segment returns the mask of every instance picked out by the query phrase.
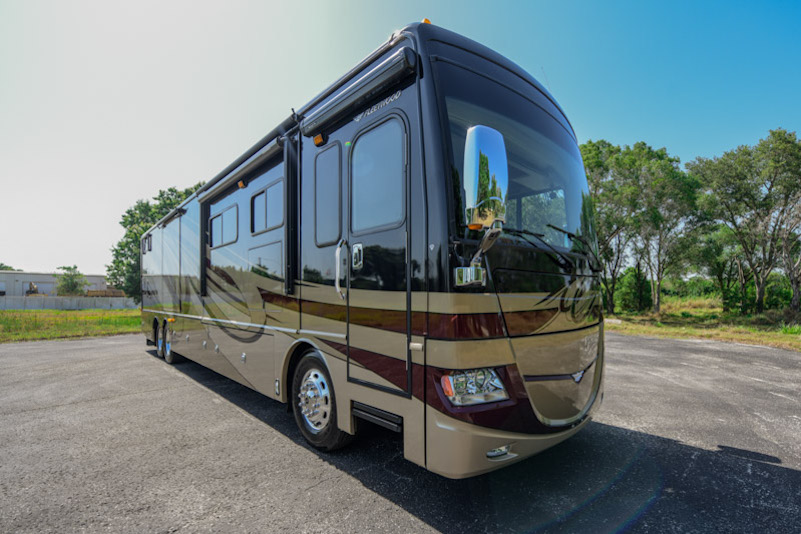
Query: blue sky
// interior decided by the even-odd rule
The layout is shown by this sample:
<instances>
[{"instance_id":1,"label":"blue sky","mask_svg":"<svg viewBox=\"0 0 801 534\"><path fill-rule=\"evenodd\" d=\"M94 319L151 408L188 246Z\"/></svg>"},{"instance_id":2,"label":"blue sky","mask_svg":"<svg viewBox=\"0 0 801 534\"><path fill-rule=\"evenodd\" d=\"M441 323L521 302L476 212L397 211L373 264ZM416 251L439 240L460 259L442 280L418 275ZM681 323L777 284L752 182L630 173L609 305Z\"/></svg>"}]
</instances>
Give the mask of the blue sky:
<instances>
[{"instance_id":1,"label":"blue sky","mask_svg":"<svg viewBox=\"0 0 801 534\"><path fill-rule=\"evenodd\" d=\"M194 2L141 0L137 2L0 0L0 184L4 206L0 210L0 261L29 270L54 270L58 265L75 264L84 272L104 273L112 245L121 237L120 214L138 199L151 197L161 188L188 185L213 176L269 130L379 45L394 30L423 17L489 46L521 65L551 90L572 121L580 142L603 137L618 145L642 141L667 150L685 162L699 156L712 157L741 144L754 144L773 127L801 130L801 3L781 2L485 2L321 2L275 3L256 1Z\"/></svg>"}]
</instances>

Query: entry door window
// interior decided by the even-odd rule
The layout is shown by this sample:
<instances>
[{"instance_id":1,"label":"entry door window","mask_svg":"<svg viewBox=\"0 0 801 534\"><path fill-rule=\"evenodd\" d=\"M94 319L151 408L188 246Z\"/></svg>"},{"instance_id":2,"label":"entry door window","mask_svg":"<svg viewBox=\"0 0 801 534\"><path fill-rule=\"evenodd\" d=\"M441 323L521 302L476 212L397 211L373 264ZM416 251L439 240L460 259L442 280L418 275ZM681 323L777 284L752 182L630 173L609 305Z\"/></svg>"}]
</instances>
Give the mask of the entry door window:
<instances>
[{"instance_id":1,"label":"entry door window","mask_svg":"<svg viewBox=\"0 0 801 534\"><path fill-rule=\"evenodd\" d=\"M352 153L352 207L351 230L356 235L370 231L397 227L403 222L405 210L404 129L401 121L393 118L384 122L362 134L355 141Z\"/></svg>"}]
</instances>

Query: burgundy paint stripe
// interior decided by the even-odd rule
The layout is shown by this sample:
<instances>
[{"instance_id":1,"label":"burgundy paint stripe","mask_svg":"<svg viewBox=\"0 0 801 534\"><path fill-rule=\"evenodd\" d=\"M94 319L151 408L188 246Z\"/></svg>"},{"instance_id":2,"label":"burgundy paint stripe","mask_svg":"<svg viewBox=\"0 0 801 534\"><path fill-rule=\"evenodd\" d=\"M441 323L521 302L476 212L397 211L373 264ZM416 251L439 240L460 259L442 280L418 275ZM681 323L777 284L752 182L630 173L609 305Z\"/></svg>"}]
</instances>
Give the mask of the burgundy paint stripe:
<instances>
[{"instance_id":1,"label":"burgundy paint stripe","mask_svg":"<svg viewBox=\"0 0 801 534\"><path fill-rule=\"evenodd\" d=\"M505 312L504 317L508 331L510 336L516 336L532 334L537 332L547 325L559 311L558 307L544 310L513 312Z\"/></svg>"},{"instance_id":2,"label":"burgundy paint stripe","mask_svg":"<svg viewBox=\"0 0 801 534\"><path fill-rule=\"evenodd\" d=\"M404 391L407 389L407 377L406 362L378 353L372 352L367 350L350 347L349 357L352 359ZM348 355L348 348L346 345L326 340L322 340L322 342L343 353Z\"/></svg>"},{"instance_id":3,"label":"burgundy paint stripe","mask_svg":"<svg viewBox=\"0 0 801 534\"><path fill-rule=\"evenodd\" d=\"M431 337L439 339L472 339L496 337L504 337L502 319L498 313L455 314L432 314L430 316L430 333Z\"/></svg>"}]
</instances>

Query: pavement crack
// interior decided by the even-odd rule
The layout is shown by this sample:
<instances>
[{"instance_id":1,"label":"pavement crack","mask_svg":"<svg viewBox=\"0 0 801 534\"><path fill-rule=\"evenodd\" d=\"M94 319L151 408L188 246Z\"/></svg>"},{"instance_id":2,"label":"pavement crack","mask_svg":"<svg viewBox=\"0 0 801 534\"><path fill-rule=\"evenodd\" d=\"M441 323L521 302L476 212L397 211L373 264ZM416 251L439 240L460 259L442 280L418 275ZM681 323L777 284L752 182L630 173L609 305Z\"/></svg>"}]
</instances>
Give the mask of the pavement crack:
<instances>
[{"instance_id":1,"label":"pavement crack","mask_svg":"<svg viewBox=\"0 0 801 534\"><path fill-rule=\"evenodd\" d=\"M304 489L304 492L310 491L312 489L317 487L325 482L339 478L341 478L344 474L340 473L333 476L325 478L310 486Z\"/></svg>"}]
</instances>

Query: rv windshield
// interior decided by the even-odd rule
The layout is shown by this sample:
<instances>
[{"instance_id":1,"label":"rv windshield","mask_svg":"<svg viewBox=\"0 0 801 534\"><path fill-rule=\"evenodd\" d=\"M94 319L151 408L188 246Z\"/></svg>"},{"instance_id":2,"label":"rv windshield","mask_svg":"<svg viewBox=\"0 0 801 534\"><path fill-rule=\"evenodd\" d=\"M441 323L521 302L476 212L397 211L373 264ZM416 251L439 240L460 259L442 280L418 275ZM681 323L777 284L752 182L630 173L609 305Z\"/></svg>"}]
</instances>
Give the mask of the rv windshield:
<instances>
[{"instance_id":1,"label":"rv windshield","mask_svg":"<svg viewBox=\"0 0 801 534\"><path fill-rule=\"evenodd\" d=\"M587 252L580 242L574 243L566 232L577 234L594 247L596 239L592 222L592 208L582 161L577 144L563 126L541 108L516 92L487 78L445 62L438 62L437 67L438 88L446 109L453 157L453 193L458 236L475 237L467 227L465 218L466 196L463 165L465 138L468 129L477 125L489 126L503 134L508 160L508 190L506 194L506 220L504 227L511 239L517 236L526 241L525 233L534 233L550 246Z\"/></svg>"}]
</instances>

